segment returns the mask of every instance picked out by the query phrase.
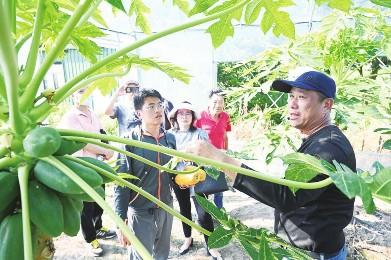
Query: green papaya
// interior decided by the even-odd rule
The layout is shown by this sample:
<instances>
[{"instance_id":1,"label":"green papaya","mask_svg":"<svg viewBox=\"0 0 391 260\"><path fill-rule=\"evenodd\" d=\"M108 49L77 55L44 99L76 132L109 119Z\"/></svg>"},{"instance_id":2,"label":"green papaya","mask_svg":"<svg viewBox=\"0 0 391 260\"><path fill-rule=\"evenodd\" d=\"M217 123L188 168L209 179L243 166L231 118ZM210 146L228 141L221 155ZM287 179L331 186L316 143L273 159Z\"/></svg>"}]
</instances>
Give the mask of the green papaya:
<instances>
[{"instance_id":1,"label":"green papaya","mask_svg":"<svg viewBox=\"0 0 391 260\"><path fill-rule=\"evenodd\" d=\"M5 171L0 171L0 212L3 212L11 203L11 202L15 200L19 193L19 189L18 180L17 174L12 173Z\"/></svg>"},{"instance_id":2,"label":"green papaya","mask_svg":"<svg viewBox=\"0 0 391 260\"><path fill-rule=\"evenodd\" d=\"M84 193L82 194L68 194L68 195L70 198L79 200L88 202L92 202L94 201L88 194ZM96 187L95 190L102 198L105 198L105 190L101 187Z\"/></svg>"},{"instance_id":3,"label":"green papaya","mask_svg":"<svg viewBox=\"0 0 391 260\"><path fill-rule=\"evenodd\" d=\"M117 174L116 172L111 166L104 162L100 160L90 157L77 157L100 168L116 175ZM100 174L102 178L104 183L107 183L112 181L113 180L109 178L101 174Z\"/></svg>"},{"instance_id":4,"label":"green papaya","mask_svg":"<svg viewBox=\"0 0 391 260\"><path fill-rule=\"evenodd\" d=\"M51 190L42 184L35 180L30 181L28 190L29 198L30 219L37 227L41 231L50 236L55 237L60 235L64 229L63 207L60 200L57 195L55 191Z\"/></svg>"},{"instance_id":5,"label":"green papaya","mask_svg":"<svg viewBox=\"0 0 391 260\"><path fill-rule=\"evenodd\" d=\"M70 236L76 236L80 228L80 211L74 201L74 200L68 197L64 196L59 196L60 199L63 207L64 230L64 233Z\"/></svg>"},{"instance_id":6,"label":"green papaya","mask_svg":"<svg viewBox=\"0 0 391 260\"><path fill-rule=\"evenodd\" d=\"M22 214L18 213L16 214L7 216L0 224L0 259L24 260L23 243L23 233L22 218Z\"/></svg>"},{"instance_id":7,"label":"green papaya","mask_svg":"<svg viewBox=\"0 0 391 260\"><path fill-rule=\"evenodd\" d=\"M62 156L67 154L71 155L76 152L82 149L86 146L86 143L76 142L78 141L67 140L63 138L61 140L61 144L59 148L54 154L54 155L58 156Z\"/></svg>"},{"instance_id":8,"label":"green papaya","mask_svg":"<svg viewBox=\"0 0 391 260\"><path fill-rule=\"evenodd\" d=\"M68 194L83 194L84 192L79 186L61 171L55 167L48 163L43 161L38 161L34 168L34 172L35 176L39 181L52 189L56 190L56 191ZM94 188L102 185L103 181L102 177L92 169L79 164L62 157L57 157L60 161L77 174L89 185Z\"/></svg>"},{"instance_id":9,"label":"green papaya","mask_svg":"<svg viewBox=\"0 0 391 260\"><path fill-rule=\"evenodd\" d=\"M31 156L36 157L45 157L51 155L57 151L60 147L61 143L61 135L54 128L46 127L37 127L30 131L24 139L23 142L23 147L26 153Z\"/></svg>"}]
</instances>

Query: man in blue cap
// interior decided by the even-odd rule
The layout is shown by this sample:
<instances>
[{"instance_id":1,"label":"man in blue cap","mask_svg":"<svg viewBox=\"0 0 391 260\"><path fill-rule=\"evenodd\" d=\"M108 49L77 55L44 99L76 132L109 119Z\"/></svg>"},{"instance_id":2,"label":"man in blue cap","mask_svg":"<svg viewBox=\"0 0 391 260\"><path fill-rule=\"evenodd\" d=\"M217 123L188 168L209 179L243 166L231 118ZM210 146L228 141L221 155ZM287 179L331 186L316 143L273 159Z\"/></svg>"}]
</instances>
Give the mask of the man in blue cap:
<instances>
[{"instance_id":1,"label":"man in blue cap","mask_svg":"<svg viewBox=\"0 0 391 260\"><path fill-rule=\"evenodd\" d=\"M326 259L339 260L346 259L347 254L343 229L350 223L353 213L354 199L349 199L333 184L323 188L314 190L299 190L295 194L287 187L246 176L226 173L233 180L235 188L268 205L275 208L275 232L285 237L295 246L308 251L309 255L315 259ZM334 80L321 72L309 71L298 77L295 81L277 80L273 82L272 89L289 93L288 107L290 124L301 132L303 140L298 152L312 155L330 162L334 160L347 166L352 170L356 172L356 161L354 152L351 144L339 128L331 123L330 113L335 99L336 87ZM207 143L198 141L189 146L185 151L245 168L251 169L239 161L228 156ZM310 181L314 182L324 180L327 176L320 174Z\"/></svg>"}]
</instances>

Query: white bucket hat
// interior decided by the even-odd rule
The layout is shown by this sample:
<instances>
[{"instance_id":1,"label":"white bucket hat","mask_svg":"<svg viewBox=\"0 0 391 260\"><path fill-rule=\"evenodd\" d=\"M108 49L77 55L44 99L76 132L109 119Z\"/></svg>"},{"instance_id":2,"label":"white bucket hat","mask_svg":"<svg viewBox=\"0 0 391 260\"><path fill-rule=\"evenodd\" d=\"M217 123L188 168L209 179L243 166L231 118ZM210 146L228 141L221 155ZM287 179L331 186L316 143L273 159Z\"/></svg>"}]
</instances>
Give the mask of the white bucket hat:
<instances>
[{"instance_id":1,"label":"white bucket hat","mask_svg":"<svg viewBox=\"0 0 391 260\"><path fill-rule=\"evenodd\" d=\"M184 101L178 104L171 110L169 114L169 118L172 119L174 118L177 111L181 109L186 109L192 111L194 113L195 119L198 118L198 114L190 102L186 101Z\"/></svg>"}]
</instances>

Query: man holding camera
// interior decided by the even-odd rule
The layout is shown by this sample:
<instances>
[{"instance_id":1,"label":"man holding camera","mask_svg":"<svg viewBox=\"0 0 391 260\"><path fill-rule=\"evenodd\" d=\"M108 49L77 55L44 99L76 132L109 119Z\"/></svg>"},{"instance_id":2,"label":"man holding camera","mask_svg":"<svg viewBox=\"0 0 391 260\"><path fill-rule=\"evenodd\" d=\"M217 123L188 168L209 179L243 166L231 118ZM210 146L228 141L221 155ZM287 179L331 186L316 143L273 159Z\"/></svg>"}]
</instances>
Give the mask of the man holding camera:
<instances>
[{"instance_id":1,"label":"man holding camera","mask_svg":"<svg viewBox=\"0 0 391 260\"><path fill-rule=\"evenodd\" d=\"M140 124L140 120L136 116L133 103L133 98L139 91L139 83L131 80L126 82L119 88L113 96L109 104L106 109L105 114L109 116L109 117L113 119L117 118L119 127L119 136L121 136L136 126ZM123 96L125 98L119 102L118 101L119 97Z\"/></svg>"}]
</instances>

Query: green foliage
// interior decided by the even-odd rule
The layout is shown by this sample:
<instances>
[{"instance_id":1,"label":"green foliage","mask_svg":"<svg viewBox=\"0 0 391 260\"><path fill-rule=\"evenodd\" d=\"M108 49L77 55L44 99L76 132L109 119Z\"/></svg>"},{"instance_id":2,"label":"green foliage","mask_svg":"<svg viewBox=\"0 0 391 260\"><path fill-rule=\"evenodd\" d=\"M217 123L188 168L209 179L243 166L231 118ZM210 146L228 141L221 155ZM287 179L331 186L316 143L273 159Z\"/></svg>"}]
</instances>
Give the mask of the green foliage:
<instances>
[{"instance_id":1,"label":"green foliage","mask_svg":"<svg viewBox=\"0 0 391 260\"><path fill-rule=\"evenodd\" d=\"M374 197L381 199L389 203L391 203L391 168L386 168L381 165L379 166L381 167L378 166L374 175L370 176L365 179L366 182L369 183L369 187Z\"/></svg>"},{"instance_id":2,"label":"green foliage","mask_svg":"<svg viewBox=\"0 0 391 260\"><path fill-rule=\"evenodd\" d=\"M107 2L116 8L126 13L125 7L123 5L122 0L106 0L106 2Z\"/></svg>"},{"instance_id":3,"label":"green foliage","mask_svg":"<svg viewBox=\"0 0 391 260\"><path fill-rule=\"evenodd\" d=\"M388 0L369 0L373 3L377 5L383 6L386 7L391 8L391 2Z\"/></svg>"},{"instance_id":4,"label":"green foliage","mask_svg":"<svg viewBox=\"0 0 391 260\"><path fill-rule=\"evenodd\" d=\"M148 22L147 16L150 12L150 8L144 4L145 3L141 0L131 0L130 9L129 7L129 12L128 12L130 16L135 15L136 17L136 26L138 26L143 32L147 34L151 34L151 30L149 20Z\"/></svg>"}]
</instances>

